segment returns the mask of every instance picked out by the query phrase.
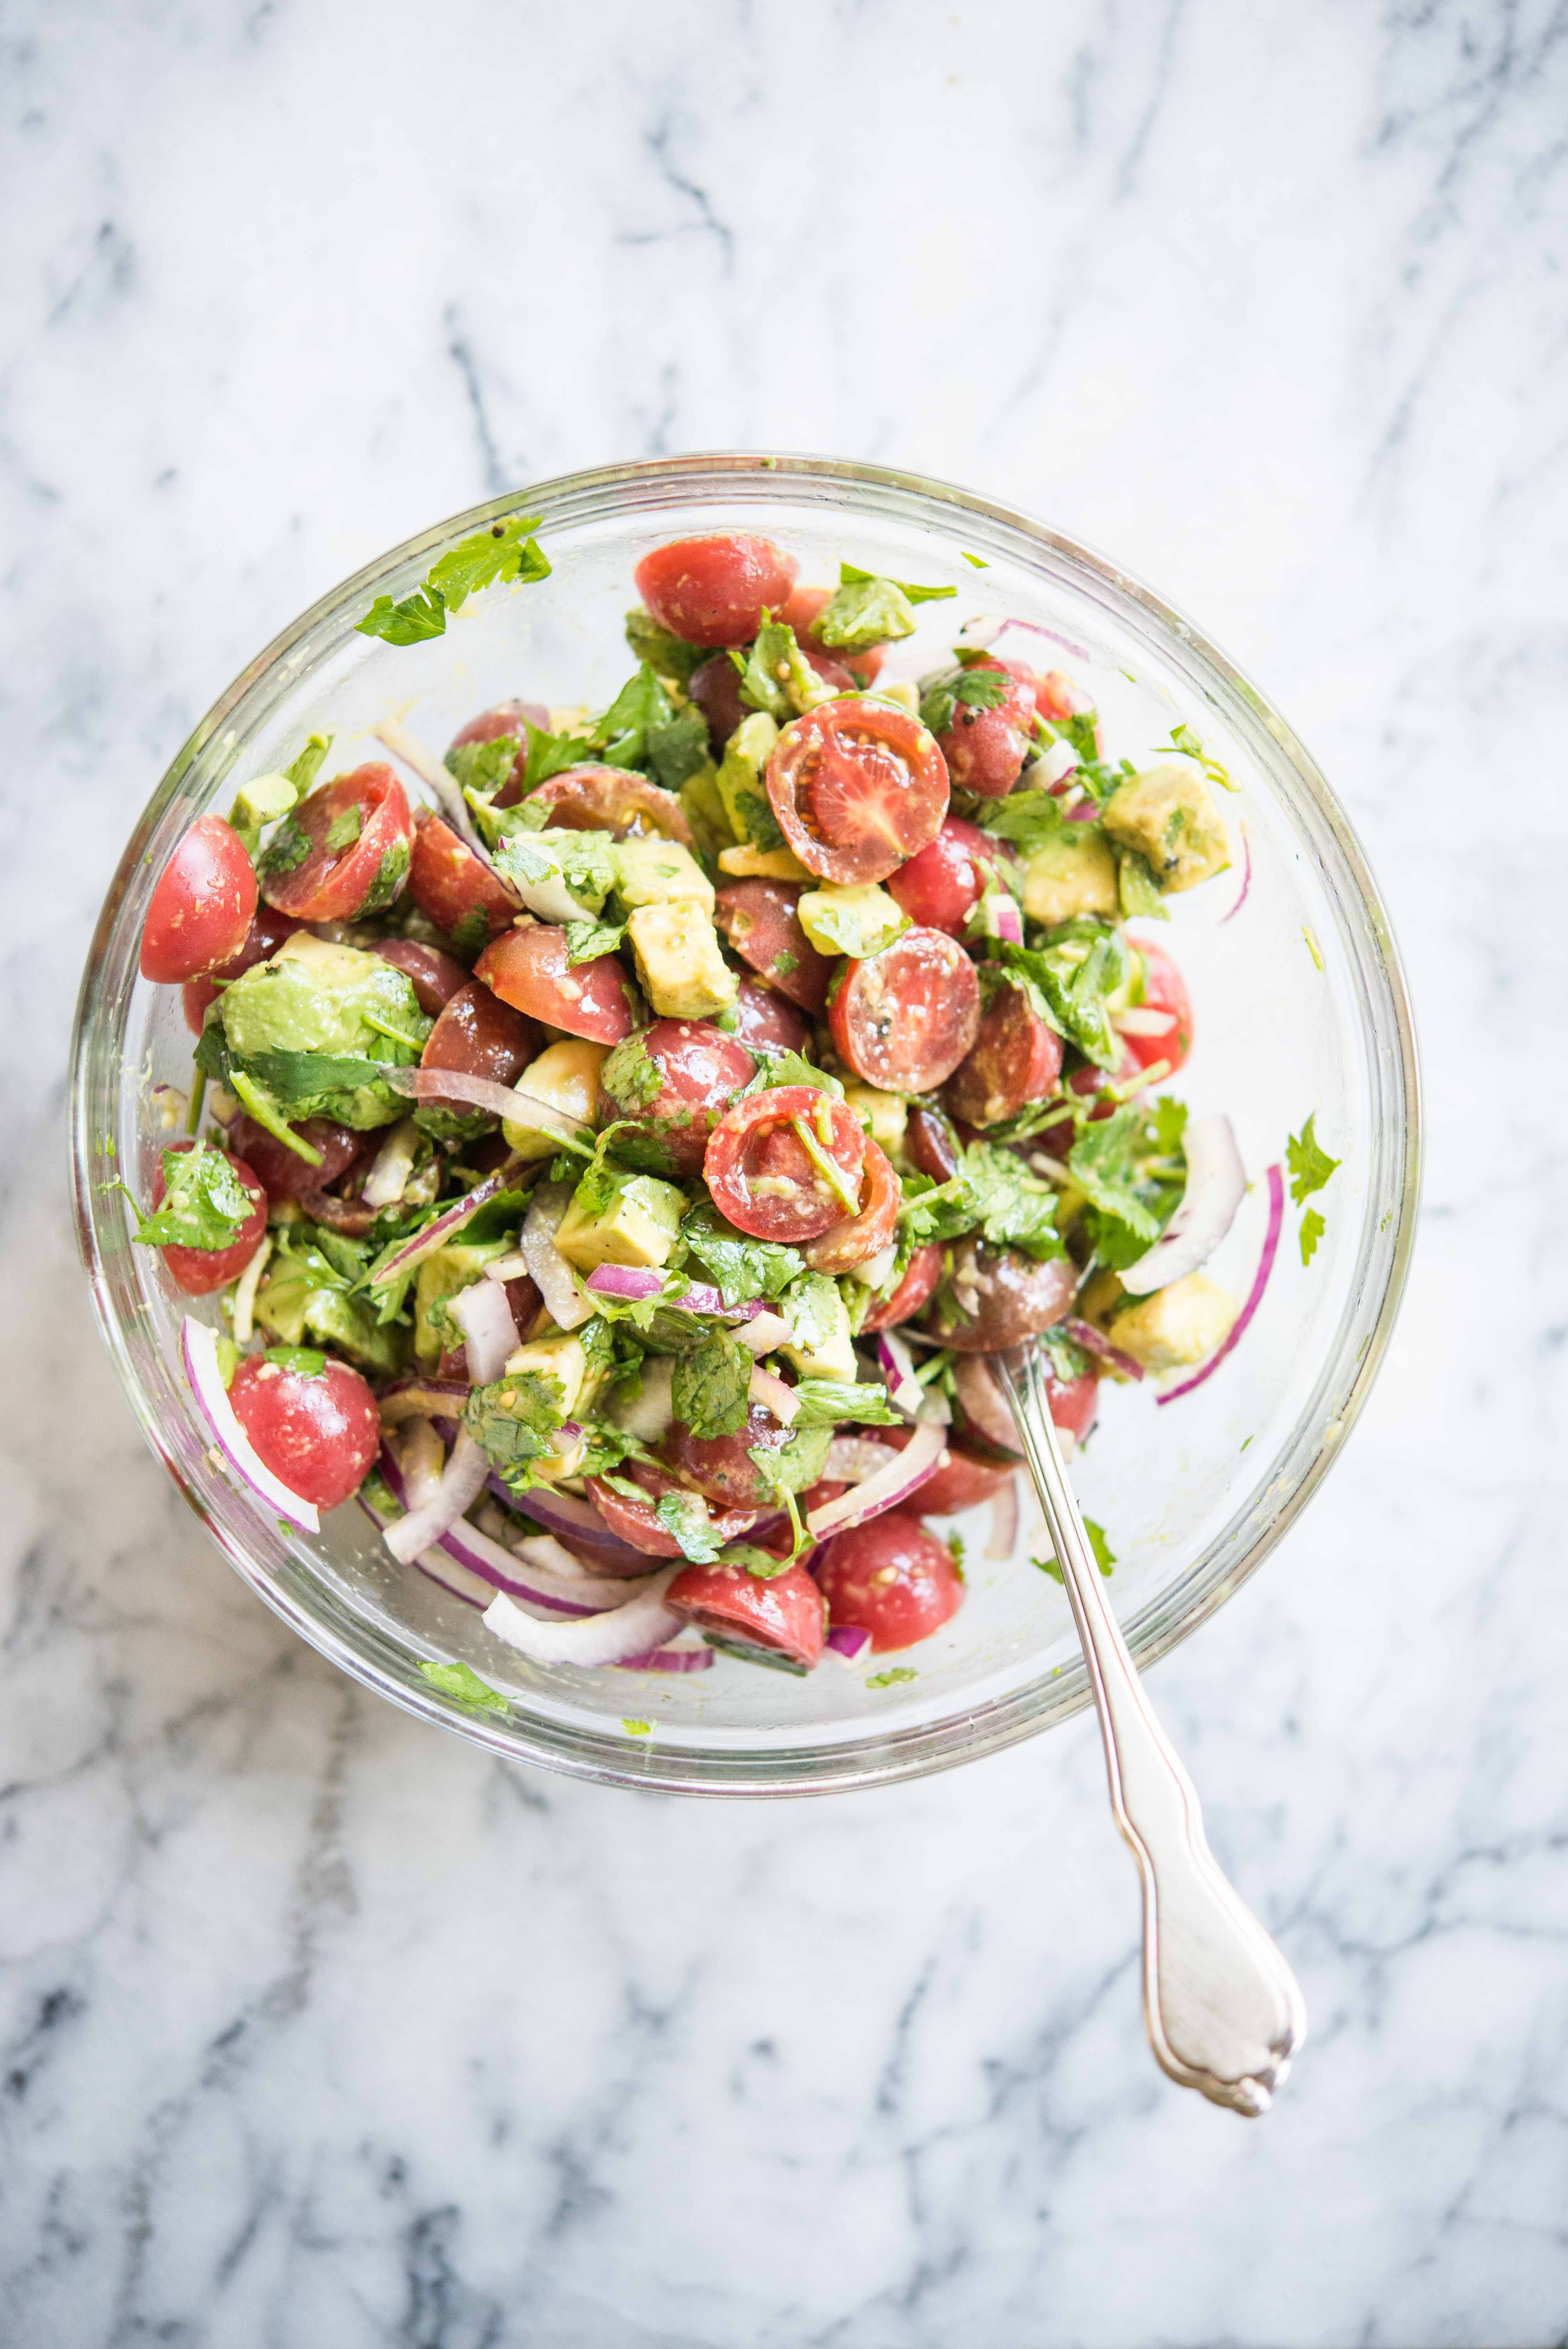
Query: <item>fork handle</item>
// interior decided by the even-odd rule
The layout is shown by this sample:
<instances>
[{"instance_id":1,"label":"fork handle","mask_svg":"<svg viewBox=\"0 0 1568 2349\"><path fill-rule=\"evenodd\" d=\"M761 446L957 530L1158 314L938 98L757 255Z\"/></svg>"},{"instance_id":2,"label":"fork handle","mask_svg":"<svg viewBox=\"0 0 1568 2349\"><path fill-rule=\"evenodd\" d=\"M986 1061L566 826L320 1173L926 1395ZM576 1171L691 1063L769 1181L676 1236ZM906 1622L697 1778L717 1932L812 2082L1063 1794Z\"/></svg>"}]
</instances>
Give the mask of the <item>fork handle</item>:
<instances>
[{"instance_id":1,"label":"fork handle","mask_svg":"<svg viewBox=\"0 0 1568 2349\"><path fill-rule=\"evenodd\" d=\"M1221 1871L1208 1846L1196 1790L1153 1712L1104 1589L1055 1436L1037 1346L991 1359L1008 1399L1041 1502L1082 1646L1101 1725L1113 1815L1138 1863L1143 1894L1143 2009L1156 2060L1171 2078L1249 2117L1266 2110L1306 2032L1299 1986L1279 1951Z\"/></svg>"}]
</instances>

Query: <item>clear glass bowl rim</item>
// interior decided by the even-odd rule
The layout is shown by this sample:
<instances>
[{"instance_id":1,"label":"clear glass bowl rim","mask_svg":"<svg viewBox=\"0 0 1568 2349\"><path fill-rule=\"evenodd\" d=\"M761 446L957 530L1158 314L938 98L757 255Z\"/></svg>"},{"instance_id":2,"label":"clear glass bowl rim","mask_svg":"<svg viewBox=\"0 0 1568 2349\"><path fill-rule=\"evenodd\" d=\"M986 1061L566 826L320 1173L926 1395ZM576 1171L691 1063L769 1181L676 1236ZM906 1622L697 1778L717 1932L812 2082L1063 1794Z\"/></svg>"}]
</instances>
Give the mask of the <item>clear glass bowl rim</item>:
<instances>
[{"instance_id":1,"label":"clear glass bowl rim","mask_svg":"<svg viewBox=\"0 0 1568 2349\"><path fill-rule=\"evenodd\" d=\"M1390 922L1356 833L1317 765L1283 717L1199 627L1124 568L1014 508L934 478L846 460L802 455L716 452L645 460L565 475L474 506L402 542L330 590L267 646L218 698L174 757L134 828L105 898L85 968L72 1041L70 1142L76 1227L99 1327L148 1443L229 1561L268 1606L323 1655L387 1701L497 1754L605 1784L704 1795L820 1794L900 1782L1009 1747L1081 1711L1091 1696L1082 1664L944 1720L891 1733L868 1723L864 1739L817 1748L695 1752L571 1726L514 1707L509 1720L475 1713L428 1686L402 1651L322 1594L282 1581L220 1525L166 1441L114 1303L98 1227L108 1162L93 1141L94 1069L116 1006L106 988L112 939L151 838L199 758L248 695L265 680L303 667L304 647L329 653L377 594L407 592L445 544L516 512L541 511L547 529L670 502L791 485L805 498L866 492L883 510L910 502L981 520L1062 560L1105 593L1132 604L1229 699L1265 729L1298 791L1338 849L1394 1014L1403 1118L1373 1134L1397 1186L1397 1220L1380 1289L1339 1334L1357 1366L1332 1427L1273 1516L1227 1569L1201 1580L1190 1573L1180 1609L1161 1592L1123 1626L1140 1668L1145 1670L1204 1622L1255 1571L1316 1490L1369 1393L1398 1311L1414 1239L1422 1170L1419 1071L1409 995Z\"/></svg>"}]
</instances>

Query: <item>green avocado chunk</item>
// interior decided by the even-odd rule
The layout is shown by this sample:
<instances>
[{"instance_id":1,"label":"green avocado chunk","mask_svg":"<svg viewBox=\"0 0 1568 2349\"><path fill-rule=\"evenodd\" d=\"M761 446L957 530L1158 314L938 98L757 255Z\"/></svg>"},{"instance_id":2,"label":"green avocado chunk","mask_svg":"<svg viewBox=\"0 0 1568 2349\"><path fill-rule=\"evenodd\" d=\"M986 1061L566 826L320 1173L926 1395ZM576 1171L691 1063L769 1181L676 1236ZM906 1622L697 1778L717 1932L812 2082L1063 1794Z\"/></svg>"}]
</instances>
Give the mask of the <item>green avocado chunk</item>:
<instances>
[{"instance_id":1,"label":"green avocado chunk","mask_svg":"<svg viewBox=\"0 0 1568 2349\"><path fill-rule=\"evenodd\" d=\"M232 1064L267 1093L289 1122L322 1114L360 1131L379 1126L405 1113L407 1104L375 1073L344 1069L342 1062L409 1064L418 1062L432 1024L421 1012L409 978L374 954L320 940L300 931L268 961L255 966L226 988L217 1009ZM323 1056L325 1062L318 1083L313 1081L308 1055Z\"/></svg>"}]
</instances>

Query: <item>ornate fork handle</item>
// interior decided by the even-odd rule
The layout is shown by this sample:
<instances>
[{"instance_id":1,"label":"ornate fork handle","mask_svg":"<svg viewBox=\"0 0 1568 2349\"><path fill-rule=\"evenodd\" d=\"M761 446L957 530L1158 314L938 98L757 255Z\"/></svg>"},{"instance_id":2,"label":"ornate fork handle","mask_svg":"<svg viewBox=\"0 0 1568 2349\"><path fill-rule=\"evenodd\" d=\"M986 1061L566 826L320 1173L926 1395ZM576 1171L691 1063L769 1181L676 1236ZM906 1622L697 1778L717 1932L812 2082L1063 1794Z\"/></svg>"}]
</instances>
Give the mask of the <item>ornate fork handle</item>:
<instances>
[{"instance_id":1,"label":"ornate fork handle","mask_svg":"<svg viewBox=\"0 0 1568 2349\"><path fill-rule=\"evenodd\" d=\"M1143 1896L1143 1996L1148 2032L1156 2059L1171 2078L1249 2117L1266 2110L1306 2032L1305 2009L1295 1980L1281 1953L1222 1873L1207 1844L1197 1793L1153 1713L1106 1595L1063 1463L1047 1408L1040 1349L1033 1344L991 1360L1009 1401L1040 1499L1085 1654L1103 1734L1113 1812L1138 1863Z\"/></svg>"}]
</instances>

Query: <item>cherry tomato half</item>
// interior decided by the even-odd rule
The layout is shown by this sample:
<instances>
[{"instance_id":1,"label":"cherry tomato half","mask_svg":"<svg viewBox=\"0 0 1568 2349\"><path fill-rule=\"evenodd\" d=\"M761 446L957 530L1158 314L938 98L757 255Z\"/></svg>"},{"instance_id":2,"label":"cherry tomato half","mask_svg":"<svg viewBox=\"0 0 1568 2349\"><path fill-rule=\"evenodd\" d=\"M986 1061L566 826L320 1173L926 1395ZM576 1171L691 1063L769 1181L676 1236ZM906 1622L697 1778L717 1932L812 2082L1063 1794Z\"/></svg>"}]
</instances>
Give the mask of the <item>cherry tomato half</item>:
<instances>
[{"instance_id":1,"label":"cherry tomato half","mask_svg":"<svg viewBox=\"0 0 1568 2349\"><path fill-rule=\"evenodd\" d=\"M614 1057L600 1071L599 1123L630 1119L638 1129L634 1135L622 1134L620 1143L632 1143L633 1153L621 1154L655 1173L690 1174L701 1172L709 1136L733 1099L755 1073L755 1061L744 1045L706 1021L657 1020L631 1043L659 1075L658 1090L647 1099L645 1075L641 1066L624 1100L613 1088L619 1076Z\"/></svg>"},{"instance_id":2,"label":"cherry tomato half","mask_svg":"<svg viewBox=\"0 0 1568 2349\"><path fill-rule=\"evenodd\" d=\"M643 776L617 767L592 764L568 769L542 784L531 797L531 802L547 809L549 824L564 829L607 831L619 838L633 833L650 833L693 846L692 828L676 795Z\"/></svg>"},{"instance_id":3,"label":"cherry tomato half","mask_svg":"<svg viewBox=\"0 0 1568 2349\"><path fill-rule=\"evenodd\" d=\"M305 1372L257 1355L241 1361L229 1391L234 1413L261 1461L295 1494L321 1508L335 1507L356 1494L380 1450L380 1425L377 1402L363 1376L341 1361L329 1356L320 1372Z\"/></svg>"},{"instance_id":4,"label":"cherry tomato half","mask_svg":"<svg viewBox=\"0 0 1568 2349\"><path fill-rule=\"evenodd\" d=\"M832 883L860 885L882 882L935 838L948 809L948 771L934 740L915 716L892 703L846 695L818 706L785 728L769 759L767 780L769 799L789 845L809 872Z\"/></svg>"},{"instance_id":5,"label":"cherry tomato half","mask_svg":"<svg viewBox=\"0 0 1568 2349\"><path fill-rule=\"evenodd\" d=\"M1026 1104L1040 1101L1054 1086L1062 1064L1062 1040L1038 1014L1021 983L1008 980L999 985L983 1011L975 1045L944 1086L943 1100L953 1116L982 1130L1017 1114Z\"/></svg>"},{"instance_id":6,"label":"cherry tomato half","mask_svg":"<svg viewBox=\"0 0 1568 2349\"><path fill-rule=\"evenodd\" d=\"M816 1555L814 1570L833 1625L863 1629L870 1633L872 1651L879 1654L903 1649L932 1636L955 1614L965 1594L950 1551L911 1514L890 1510L862 1526L832 1537Z\"/></svg>"},{"instance_id":7,"label":"cherry tomato half","mask_svg":"<svg viewBox=\"0 0 1568 2349\"><path fill-rule=\"evenodd\" d=\"M232 1162L232 1171L253 1198L253 1209L233 1242L226 1247L211 1249L168 1244L159 1250L177 1287L187 1295L211 1295L237 1278L266 1235L266 1191L251 1165L235 1157ZM162 1204L166 1192L161 1157L153 1176L152 1203L155 1209ZM170 1145L180 1153L196 1146L191 1142Z\"/></svg>"},{"instance_id":8,"label":"cherry tomato half","mask_svg":"<svg viewBox=\"0 0 1568 2349\"><path fill-rule=\"evenodd\" d=\"M802 890L799 885L760 879L746 879L722 885L717 894L716 923L735 952L776 989L817 1017L825 1009L833 965L810 944L795 911Z\"/></svg>"},{"instance_id":9,"label":"cherry tomato half","mask_svg":"<svg viewBox=\"0 0 1568 2349\"><path fill-rule=\"evenodd\" d=\"M846 1203L818 1164L818 1154L831 1161L858 1209L867 1138L848 1104L807 1086L768 1089L735 1104L710 1137L704 1160L704 1175L716 1204L738 1228L758 1237L791 1244L818 1237L846 1217ZM796 1120L810 1133L809 1144L796 1129Z\"/></svg>"},{"instance_id":10,"label":"cherry tomato half","mask_svg":"<svg viewBox=\"0 0 1568 2349\"><path fill-rule=\"evenodd\" d=\"M470 983L470 972L456 957L415 939L393 937L377 941L372 951L410 980L420 1010L428 1017L437 1018L452 998Z\"/></svg>"},{"instance_id":11,"label":"cherry tomato half","mask_svg":"<svg viewBox=\"0 0 1568 2349\"><path fill-rule=\"evenodd\" d=\"M764 609L778 610L786 600L798 574L798 563L767 538L745 533L717 532L666 543L647 555L636 565L634 575L638 591L656 622L686 643L712 647L739 647L758 635Z\"/></svg>"},{"instance_id":12,"label":"cherry tomato half","mask_svg":"<svg viewBox=\"0 0 1568 2349\"><path fill-rule=\"evenodd\" d=\"M269 1201L304 1198L307 1194L325 1190L355 1164L366 1147L367 1136L324 1117L312 1117L295 1123L293 1130L321 1154L319 1164L312 1164L242 1112L228 1131L232 1145L260 1179Z\"/></svg>"},{"instance_id":13,"label":"cherry tomato half","mask_svg":"<svg viewBox=\"0 0 1568 2349\"><path fill-rule=\"evenodd\" d=\"M788 1050L803 1051L810 1039L809 1024L793 1004L770 988L748 977L740 977L736 1008L736 1038L750 1050L779 1053Z\"/></svg>"},{"instance_id":14,"label":"cherry tomato half","mask_svg":"<svg viewBox=\"0 0 1568 2349\"><path fill-rule=\"evenodd\" d=\"M943 1251L939 1244L930 1243L913 1251L903 1279L890 1299L879 1306L874 1305L861 1325L864 1335L910 1320L929 1301L942 1275Z\"/></svg>"},{"instance_id":15,"label":"cherry tomato half","mask_svg":"<svg viewBox=\"0 0 1568 2349\"><path fill-rule=\"evenodd\" d=\"M186 982L181 995L186 1021L192 1033L201 1034L210 1005L222 989L214 981L231 981L256 964L270 959L285 939L302 926L295 919L259 904L240 952L202 977Z\"/></svg>"},{"instance_id":16,"label":"cherry tomato half","mask_svg":"<svg viewBox=\"0 0 1568 2349\"><path fill-rule=\"evenodd\" d=\"M952 723L938 739L954 786L982 797L1002 797L1012 790L1034 738L1035 680L1026 671L989 656L973 664L970 672L995 675L1005 680L1005 698L995 707L985 708L960 701L955 707Z\"/></svg>"},{"instance_id":17,"label":"cherry tomato half","mask_svg":"<svg viewBox=\"0 0 1568 2349\"><path fill-rule=\"evenodd\" d=\"M542 1047L543 1039L537 1022L498 998L486 985L476 980L467 984L444 1007L423 1047L420 1066L424 1070L449 1071L511 1086ZM456 1098L428 1101L425 1106L443 1108L459 1115L472 1115L472 1104Z\"/></svg>"},{"instance_id":18,"label":"cherry tomato half","mask_svg":"<svg viewBox=\"0 0 1568 2349\"><path fill-rule=\"evenodd\" d=\"M628 1463L616 1475L641 1487L638 1498L618 1492L601 1476L587 1479L587 1495L611 1532L644 1555L669 1558L682 1555L678 1543L656 1517L657 1500L669 1492L691 1492L676 1478L645 1463ZM748 1535L756 1521L756 1511L710 1511L709 1516L716 1537L723 1544Z\"/></svg>"},{"instance_id":19,"label":"cherry tomato half","mask_svg":"<svg viewBox=\"0 0 1568 2349\"><path fill-rule=\"evenodd\" d=\"M1047 1373L1046 1383L1047 1409L1057 1427L1068 1431L1081 1443L1095 1421L1100 1379L1092 1370L1068 1381L1058 1380L1054 1371Z\"/></svg>"},{"instance_id":20,"label":"cherry tomato half","mask_svg":"<svg viewBox=\"0 0 1568 2349\"><path fill-rule=\"evenodd\" d=\"M822 1593L808 1569L798 1564L769 1578L761 1578L734 1566L689 1566L668 1586L665 1603L685 1622L736 1642L769 1650L810 1670L820 1659L826 1640Z\"/></svg>"},{"instance_id":21,"label":"cherry tomato half","mask_svg":"<svg viewBox=\"0 0 1568 2349\"><path fill-rule=\"evenodd\" d=\"M707 720L710 744L716 757L721 757L729 737L750 712L740 698L738 672L725 651L702 663L693 673L687 688L689 698Z\"/></svg>"},{"instance_id":22,"label":"cherry tomato half","mask_svg":"<svg viewBox=\"0 0 1568 2349\"><path fill-rule=\"evenodd\" d=\"M263 892L269 904L306 922L341 920L384 909L397 896L409 864L415 829L403 787L388 765L370 761L313 792L274 833L261 860ZM306 844L298 863L286 862L302 843Z\"/></svg>"},{"instance_id":23,"label":"cherry tomato half","mask_svg":"<svg viewBox=\"0 0 1568 2349\"><path fill-rule=\"evenodd\" d=\"M954 1244L952 1280L944 1284L928 1316L927 1326L948 1346L962 1353L1002 1350L1053 1326L1068 1311L1078 1277L1070 1258L1062 1257L1041 1262L1016 1250L993 1247L972 1234Z\"/></svg>"},{"instance_id":24,"label":"cherry tomato half","mask_svg":"<svg viewBox=\"0 0 1568 2349\"><path fill-rule=\"evenodd\" d=\"M868 1137L864 1146L865 1191L860 1213L835 1225L820 1237L810 1243L804 1251L808 1264L815 1270L839 1276L874 1257L892 1238L903 1197L897 1174L879 1145Z\"/></svg>"},{"instance_id":25,"label":"cherry tomato half","mask_svg":"<svg viewBox=\"0 0 1568 2349\"><path fill-rule=\"evenodd\" d=\"M913 927L877 955L845 964L828 1014L835 1047L846 1065L865 1081L881 1089L910 1095L929 1092L949 1077L975 1044L980 1019L979 987L974 966L961 946L940 930Z\"/></svg>"},{"instance_id":26,"label":"cherry tomato half","mask_svg":"<svg viewBox=\"0 0 1568 2349\"><path fill-rule=\"evenodd\" d=\"M735 1435L700 1438L678 1420L673 1423L661 1440L661 1451L685 1481L697 1487L707 1498L724 1509L757 1514L769 1501L775 1488L760 1469L758 1456L781 1453L790 1441L789 1433L768 1409L752 1403L743 1427Z\"/></svg>"},{"instance_id":27,"label":"cherry tomato half","mask_svg":"<svg viewBox=\"0 0 1568 2349\"><path fill-rule=\"evenodd\" d=\"M950 1440L931 1473L920 1483L913 1500L921 1516L953 1515L994 1496L1004 1488L1013 1470L1009 1464L986 1458L974 1450ZM903 1450L914 1432L912 1428L882 1427L873 1431L878 1440L896 1450Z\"/></svg>"},{"instance_id":28,"label":"cherry tomato half","mask_svg":"<svg viewBox=\"0 0 1568 2349\"><path fill-rule=\"evenodd\" d=\"M817 623L833 591L825 587L797 586L776 616L790 626L809 660L813 651L821 651L848 672L854 687L863 689L871 687L882 667L886 647L880 644L851 651L841 647L824 647L817 632Z\"/></svg>"},{"instance_id":29,"label":"cherry tomato half","mask_svg":"<svg viewBox=\"0 0 1568 2349\"><path fill-rule=\"evenodd\" d=\"M480 957L473 974L507 1004L546 1025L590 1040L613 1045L624 1040L638 1023L640 1008L634 989L613 954L571 964L564 930L544 924L511 929L491 942Z\"/></svg>"},{"instance_id":30,"label":"cherry tomato half","mask_svg":"<svg viewBox=\"0 0 1568 2349\"><path fill-rule=\"evenodd\" d=\"M1171 1025L1161 1032L1125 1032L1122 1037L1125 1054L1142 1070L1165 1061L1167 1075L1181 1069L1191 1052L1193 1025L1191 999L1183 978L1173 959L1160 947L1139 938L1135 947L1143 965L1144 981L1141 1010L1169 1019Z\"/></svg>"},{"instance_id":31,"label":"cherry tomato half","mask_svg":"<svg viewBox=\"0 0 1568 2349\"><path fill-rule=\"evenodd\" d=\"M451 826L432 811L422 808L417 812L408 880L409 892L418 906L438 928L450 935L475 911L482 916L491 937L511 926L519 905L497 877Z\"/></svg>"},{"instance_id":32,"label":"cherry tomato half","mask_svg":"<svg viewBox=\"0 0 1568 2349\"><path fill-rule=\"evenodd\" d=\"M944 820L935 839L888 879L889 893L913 923L961 936L972 910L978 902L1000 854L997 840L965 820L950 816Z\"/></svg>"},{"instance_id":33,"label":"cherry tomato half","mask_svg":"<svg viewBox=\"0 0 1568 2349\"><path fill-rule=\"evenodd\" d=\"M210 814L200 818L181 840L152 892L144 926L139 961L141 976L158 983L181 983L212 971L242 951L257 905L256 873L238 834L223 818Z\"/></svg>"},{"instance_id":34,"label":"cherry tomato half","mask_svg":"<svg viewBox=\"0 0 1568 2349\"><path fill-rule=\"evenodd\" d=\"M910 1111L905 1132L904 1150L913 1166L936 1183L946 1182L957 1172L959 1162L959 1144L951 1122L942 1111L914 1105Z\"/></svg>"}]
</instances>

